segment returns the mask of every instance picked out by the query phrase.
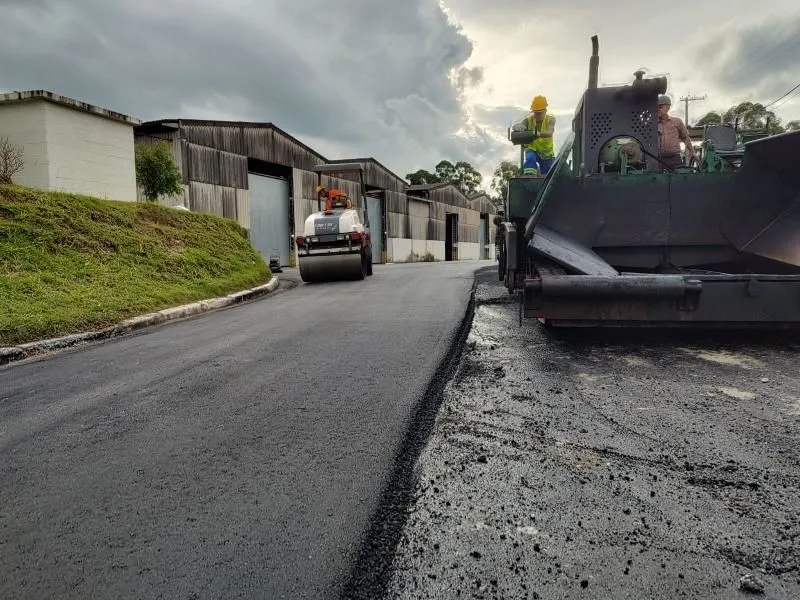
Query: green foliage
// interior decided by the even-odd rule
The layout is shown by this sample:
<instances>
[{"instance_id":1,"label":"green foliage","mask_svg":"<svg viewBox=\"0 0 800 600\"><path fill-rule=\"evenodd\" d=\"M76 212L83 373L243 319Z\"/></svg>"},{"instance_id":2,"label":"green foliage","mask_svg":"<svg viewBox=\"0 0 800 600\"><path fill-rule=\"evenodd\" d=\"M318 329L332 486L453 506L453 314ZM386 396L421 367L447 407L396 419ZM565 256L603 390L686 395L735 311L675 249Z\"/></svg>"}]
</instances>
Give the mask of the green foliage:
<instances>
[{"instance_id":1,"label":"green foliage","mask_svg":"<svg viewBox=\"0 0 800 600\"><path fill-rule=\"evenodd\" d=\"M786 128L785 126L786 131L795 131L800 130L800 120L794 120L787 123Z\"/></svg>"},{"instance_id":2,"label":"green foliage","mask_svg":"<svg viewBox=\"0 0 800 600\"><path fill-rule=\"evenodd\" d=\"M450 182L456 184L463 193L467 194L471 194L476 192L482 181L482 175L472 167L470 163L463 161L459 161L454 164L446 160L442 160L435 167L437 177L443 182Z\"/></svg>"},{"instance_id":3,"label":"green foliage","mask_svg":"<svg viewBox=\"0 0 800 600\"><path fill-rule=\"evenodd\" d=\"M183 183L182 176L172 157L169 143L165 141L151 143L140 143L135 145L135 162L137 182L141 188L147 201L156 202L161 195L169 196L183 193Z\"/></svg>"},{"instance_id":4,"label":"green foliage","mask_svg":"<svg viewBox=\"0 0 800 600\"><path fill-rule=\"evenodd\" d=\"M722 123L722 119L721 115L717 112L711 112L708 113L704 116L698 121L697 120L696 126L701 127L707 125L713 125Z\"/></svg>"},{"instance_id":5,"label":"green foliage","mask_svg":"<svg viewBox=\"0 0 800 600\"><path fill-rule=\"evenodd\" d=\"M767 119L769 119L768 134L783 133L786 129L781 125L781 121L774 112L767 110L761 103L742 102L721 114L713 111L706 114L695 125L702 126L707 124L734 123L738 118L738 130L763 131L767 126Z\"/></svg>"},{"instance_id":6,"label":"green foliage","mask_svg":"<svg viewBox=\"0 0 800 600\"><path fill-rule=\"evenodd\" d=\"M465 194L471 194L477 191L482 181L482 175L472 167L470 163L463 161L456 162L455 164L446 160L442 160L436 165L433 173L423 169L417 171L406 175L406 179L413 185L418 185L442 183L454 183Z\"/></svg>"},{"instance_id":7,"label":"green foliage","mask_svg":"<svg viewBox=\"0 0 800 600\"><path fill-rule=\"evenodd\" d=\"M491 184L492 193L490 197L492 201L496 206L501 207L504 205L509 180L520 175L520 167L515 163L508 160L502 160L494 171Z\"/></svg>"},{"instance_id":8,"label":"green foliage","mask_svg":"<svg viewBox=\"0 0 800 600\"><path fill-rule=\"evenodd\" d=\"M233 221L212 215L184 212L150 203L116 202L60 193L41 193L17 186L0 186L0 296L3 300L0 312L0 346L9 345L107 326L126 318L263 284L271 278L270 270L248 241L246 230Z\"/></svg>"},{"instance_id":9,"label":"green foliage","mask_svg":"<svg viewBox=\"0 0 800 600\"><path fill-rule=\"evenodd\" d=\"M440 183L438 176L436 174L420 168L417 172L406 174L406 178L410 183L412 185L422 185Z\"/></svg>"}]
</instances>

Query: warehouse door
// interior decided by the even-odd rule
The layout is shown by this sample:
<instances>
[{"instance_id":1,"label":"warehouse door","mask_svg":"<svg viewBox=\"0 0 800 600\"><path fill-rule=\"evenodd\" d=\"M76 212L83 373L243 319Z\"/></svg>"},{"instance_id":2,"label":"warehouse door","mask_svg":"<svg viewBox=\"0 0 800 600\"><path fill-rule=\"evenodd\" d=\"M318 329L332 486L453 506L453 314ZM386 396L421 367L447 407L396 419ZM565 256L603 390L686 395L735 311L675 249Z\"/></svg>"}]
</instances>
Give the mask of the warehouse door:
<instances>
[{"instance_id":1,"label":"warehouse door","mask_svg":"<svg viewBox=\"0 0 800 600\"><path fill-rule=\"evenodd\" d=\"M290 238L289 195L289 185L287 180L252 173L248 173L248 181L250 204L250 239L253 246L268 263L272 254L278 254L281 266L289 266L291 242Z\"/></svg>"},{"instance_id":2,"label":"warehouse door","mask_svg":"<svg viewBox=\"0 0 800 600\"><path fill-rule=\"evenodd\" d=\"M488 227L487 222L488 220L486 215L481 215L480 219L479 236L479 256L480 260L487 260L487 237Z\"/></svg>"},{"instance_id":3,"label":"warehouse door","mask_svg":"<svg viewBox=\"0 0 800 600\"><path fill-rule=\"evenodd\" d=\"M366 197L368 215L370 223L370 232L372 243L372 263L382 263L383 238L383 228L381 202L380 198Z\"/></svg>"},{"instance_id":4,"label":"warehouse door","mask_svg":"<svg viewBox=\"0 0 800 600\"><path fill-rule=\"evenodd\" d=\"M455 261L459 260L458 257L457 247L458 241L458 215L454 213L446 213L445 256L445 261Z\"/></svg>"}]
</instances>

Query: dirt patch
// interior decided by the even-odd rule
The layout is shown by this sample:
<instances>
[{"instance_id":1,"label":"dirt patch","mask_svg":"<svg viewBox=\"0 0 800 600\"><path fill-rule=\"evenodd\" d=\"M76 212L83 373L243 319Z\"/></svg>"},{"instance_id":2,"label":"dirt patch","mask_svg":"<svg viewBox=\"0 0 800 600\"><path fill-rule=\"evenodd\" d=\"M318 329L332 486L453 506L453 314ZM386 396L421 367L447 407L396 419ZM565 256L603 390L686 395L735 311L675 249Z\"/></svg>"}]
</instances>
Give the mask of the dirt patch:
<instances>
[{"instance_id":1,"label":"dirt patch","mask_svg":"<svg viewBox=\"0 0 800 600\"><path fill-rule=\"evenodd\" d=\"M762 366L760 362L750 357L743 354L722 350L717 350L680 348L680 350L702 360L721 365L737 367L744 369L751 369Z\"/></svg>"},{"instance_id":2,"label":"dirt patch","mask_svg":"<svg viewBox=\"0 0 800 600\"><path fill-rule=\"evenodd\" d=\"M746 391L735 388L733 387L724 386L717 388L721 393L731 398L739 400L753 400L756 398L756 394Z\"/></svg>"}]
</instances>

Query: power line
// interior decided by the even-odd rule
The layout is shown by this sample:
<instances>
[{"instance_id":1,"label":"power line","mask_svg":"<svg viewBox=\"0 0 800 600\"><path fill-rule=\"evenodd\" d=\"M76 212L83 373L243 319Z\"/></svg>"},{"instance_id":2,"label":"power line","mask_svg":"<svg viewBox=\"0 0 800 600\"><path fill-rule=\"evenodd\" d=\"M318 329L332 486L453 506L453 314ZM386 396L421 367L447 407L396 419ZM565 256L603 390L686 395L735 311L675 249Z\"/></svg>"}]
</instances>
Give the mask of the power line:
<instances>
[{"instance_id":1,"label":"power line","mask_svg":"<svg viewBox=\"0 0 800 600\"><path fill-rule=\"evenodd\" d=\"M775 109L782 107L794 98L798 96L800 96L800 89L797 89L794 93L787 97L781 102L780 103L775 105Z\"/></svg>"},{"instance_id":2,"label":"power line","mask_svg":"<svg viewBox=\"0 0 800 600\"><path fill-rule=\"evenodd\" d=\"M681 101L685 103L685 123L688 127L689 119L689 102L692 101L702 100L706 99L705 93L702 97L698 96L685 96L680 98L680 102Z\"/></svg>"},{"instance_id":3,"label":"power line","mask_svg":"<svg viewBox=\"0 0 800 600\"><path fill-rule=\"evenodd\" d=\"M800 88L800 83L796 85L781 96L776 100L764 106L767 108L776 104L781 100L799 88Z\"/></svg>"}]
</instances>

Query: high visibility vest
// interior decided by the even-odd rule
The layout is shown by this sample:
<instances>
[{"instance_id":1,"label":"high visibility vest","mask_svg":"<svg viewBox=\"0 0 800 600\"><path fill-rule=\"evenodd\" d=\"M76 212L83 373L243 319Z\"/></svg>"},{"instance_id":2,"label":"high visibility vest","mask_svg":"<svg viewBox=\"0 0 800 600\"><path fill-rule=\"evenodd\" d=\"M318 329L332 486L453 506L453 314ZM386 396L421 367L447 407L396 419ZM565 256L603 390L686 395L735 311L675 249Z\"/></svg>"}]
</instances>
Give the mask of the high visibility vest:
<instances>
[{"instance_id":1,"label":"high visibility vest","mask_svg":"<svg viewBox=\"0 0 800 600\"><path fill-rule=\"evenodd\" d=\"M538 137L531 143L526 145L526 149L533 150L542 158L552 158L554 155L554 137ZM532 114L527 117L527 130L537 132L548 129L555 119L552 115L546 114L541 124L537 123Z\"/></svg>"}]
</instances>

